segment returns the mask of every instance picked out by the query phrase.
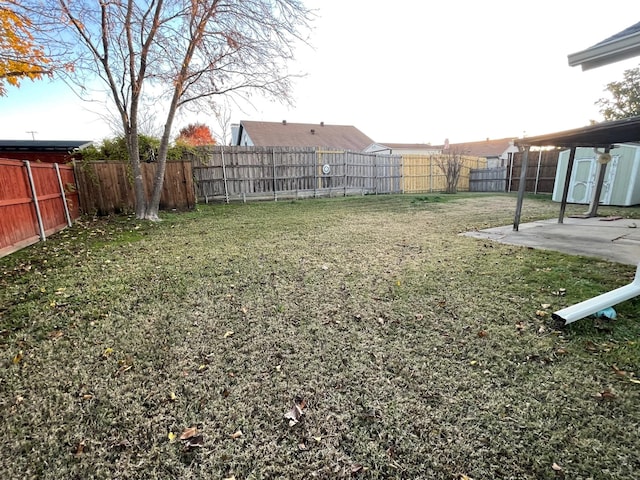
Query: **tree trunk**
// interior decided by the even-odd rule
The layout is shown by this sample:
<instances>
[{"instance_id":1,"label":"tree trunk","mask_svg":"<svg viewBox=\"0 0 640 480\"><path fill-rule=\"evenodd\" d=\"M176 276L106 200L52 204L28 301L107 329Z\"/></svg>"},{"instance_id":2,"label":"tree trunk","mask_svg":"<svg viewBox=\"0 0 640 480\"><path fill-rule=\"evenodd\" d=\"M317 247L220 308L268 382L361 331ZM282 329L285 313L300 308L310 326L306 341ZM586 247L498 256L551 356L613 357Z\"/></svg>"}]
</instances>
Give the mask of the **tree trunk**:
<instances>
[{"instance_id":1,"label":"tree trunk","mask_svg":"<svg viewBox=\"0 0 640 480\"><path fill-rule=\"evenodd\" d=\"M136 127L131 129L126 135L126 141L130 164L132 168L134 186L135 200L135 214L137 219L144 219L147 205L146 198L147 198L146 187L143 176L140 162L139 147L139 141Z\"/></svg>"}]
</instances>

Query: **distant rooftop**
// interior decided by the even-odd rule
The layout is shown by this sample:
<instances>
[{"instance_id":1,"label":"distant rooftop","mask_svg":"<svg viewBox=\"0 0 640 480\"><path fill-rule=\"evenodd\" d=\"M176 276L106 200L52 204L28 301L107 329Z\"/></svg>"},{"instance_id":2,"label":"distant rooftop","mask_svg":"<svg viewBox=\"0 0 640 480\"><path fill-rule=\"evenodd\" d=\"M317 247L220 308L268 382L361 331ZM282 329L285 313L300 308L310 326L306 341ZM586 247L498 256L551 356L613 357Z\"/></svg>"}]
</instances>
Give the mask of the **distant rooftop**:
<instances>
[{"instance_id":1,"label":"distant rooftop","mask_svg":"<svg viewBox=\"0 0 640 480\"><path fill-rule=\"evenodd\" d=\"M330 125L323 122L317 124L280 122L246 121L240 121L238 140L242 137L242 130L246 131L255 146L327 147L356 151L361 151L373 143L372 139L353 126L337 125Z\"/></svg>"},{"instance_id":2,"label":"distant rooftop","mask_svg":"<svg viewBox=\"0 0 640 480\"><path fill-rule=\"evenodd\" d=\"M81 141L77 140L0 140L0 151L51 151L66 152L83 148L90 145L93 142L85 140Z\"/></svg>"}]
</instances>

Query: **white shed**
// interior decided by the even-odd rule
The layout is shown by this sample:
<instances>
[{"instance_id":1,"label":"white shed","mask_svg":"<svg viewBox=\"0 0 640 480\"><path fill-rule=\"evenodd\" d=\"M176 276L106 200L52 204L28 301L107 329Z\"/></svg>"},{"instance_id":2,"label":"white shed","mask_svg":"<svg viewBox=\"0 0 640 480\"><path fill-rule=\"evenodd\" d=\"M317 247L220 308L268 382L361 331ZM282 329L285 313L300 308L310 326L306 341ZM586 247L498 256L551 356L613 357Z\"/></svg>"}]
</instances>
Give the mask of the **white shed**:
<instances>
[{"instance_id":1,"label":"white shed","mask_svg":"<svg viewBox=\"0 0 640 480\"><path fill-rule=\"evenodd\" d=\"M606 168L605 177L600 197L600 204L605 205L628 206L640 204L640 144L629 143L618 146L610 151L611 159ZM590 204L596 184L597 166L601 151L588 147L579 147L576 151L567 198L567 203L582 204ZM553 201L561 202L570 150L565 150L560 153L552 197Z\"/></svg>"}]
</instances>

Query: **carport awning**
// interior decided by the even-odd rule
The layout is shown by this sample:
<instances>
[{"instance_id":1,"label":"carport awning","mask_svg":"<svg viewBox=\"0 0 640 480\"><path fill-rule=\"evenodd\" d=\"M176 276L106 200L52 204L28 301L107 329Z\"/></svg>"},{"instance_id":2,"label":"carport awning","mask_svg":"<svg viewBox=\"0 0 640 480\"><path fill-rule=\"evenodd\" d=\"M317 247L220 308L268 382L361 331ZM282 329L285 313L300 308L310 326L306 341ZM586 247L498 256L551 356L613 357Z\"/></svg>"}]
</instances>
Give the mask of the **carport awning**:
<instances>
[{"instance_id":1,"label":"carport awning","mask_svg":"<svg viewBox=\"0 0 640 480\"><path fill-rule=\"evenodd\" d=\"M612 147L616 144L631 142L640 142L640 116L625 119L600 123L580 128L549 134L536 136L516 140L515 144L522 147L531 146L552 146L565 148L580 147L596 147L603 148Z\"/></svg>"},{"instance_id":2,"label":"carport awning","mask_svg":"<svg viewBox=\"0 0 640 480\"><path fill-rule=\"evenodd\" d=\"M513 227L514 231L518 231L525 187L527 160L529 148L533 146L543 147L548 146L566 148L572 148L567 168L567 172L563 193L559 218L559 223L562 223L565 208L567 201L567 195L571 170L575 153L577 147L593 147L609 149L620 143L640 142L640 116L625 119L601 123L581 128L516 140L515 145L524 149L518 197ZM600 196L600 187L595 188L593 205L588 215L595 214ZM602 168L597 185L602 186L604 168Z\"/></svg>"}]
</instances>

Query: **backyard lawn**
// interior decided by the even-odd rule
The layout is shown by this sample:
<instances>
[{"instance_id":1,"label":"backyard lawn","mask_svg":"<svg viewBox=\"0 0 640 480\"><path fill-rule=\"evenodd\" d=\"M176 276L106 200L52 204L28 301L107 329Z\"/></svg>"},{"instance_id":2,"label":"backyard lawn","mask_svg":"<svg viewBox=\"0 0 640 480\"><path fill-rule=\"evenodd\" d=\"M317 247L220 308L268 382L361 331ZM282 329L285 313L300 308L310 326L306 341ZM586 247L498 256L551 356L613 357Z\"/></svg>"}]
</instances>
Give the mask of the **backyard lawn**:
<instances>
[{"instance_id":1,"label":"backyard lawn","mask_svg":"<svg viewBox=\"0 0 640 480\"><path fill-rule=\"evenodd\" d=\"M271 478L454 479L631 479L640 473L640 299L619 305L615 322L587 318L560 330L550 316L553 311L630 282L636 270L632 266L499 244L457 235L461 232L512 223L515 204L513 195L462 195L378 196L230 205L200 205L195 212L164 214L162 223L148 224L126 216L99 219L88 217L47 240L0 260L0 470L6 479L262 479ZM557 217L559 206L545 197L526 199L522 220ZM640 208L614 211L640 219ZM568 214L585 208L569 206Z\"/></svg>"}]
</instances>

